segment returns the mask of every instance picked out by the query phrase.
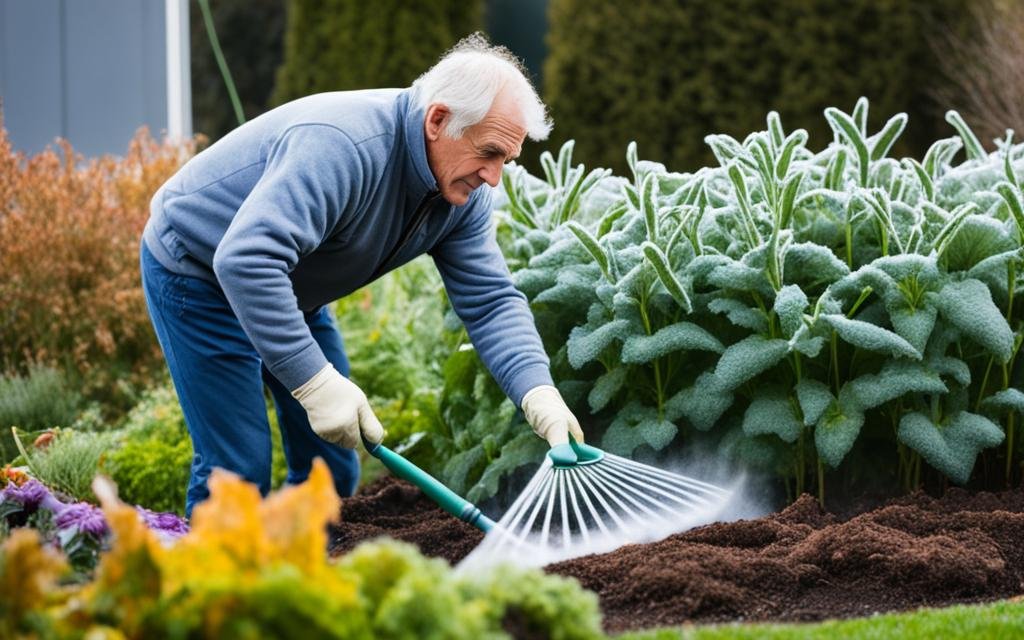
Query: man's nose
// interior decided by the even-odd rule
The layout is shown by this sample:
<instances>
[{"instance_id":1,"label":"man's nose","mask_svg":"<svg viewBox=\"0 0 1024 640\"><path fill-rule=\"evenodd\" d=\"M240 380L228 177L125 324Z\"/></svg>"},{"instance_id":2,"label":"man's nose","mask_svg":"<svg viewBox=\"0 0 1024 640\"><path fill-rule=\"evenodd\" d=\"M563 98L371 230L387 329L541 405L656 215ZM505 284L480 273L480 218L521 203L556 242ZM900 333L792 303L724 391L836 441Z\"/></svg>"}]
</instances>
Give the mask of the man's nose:
<instances>
[{"instance_id":1,"label":"man's nose","mask_svg":"<svg viewBox=\"0 0 1024 640\"><path fill-rule=\"evenodd\" d=\"M480 170L479 174L482 180L492 187L496 187L500 181L503 165L504 164L500 161L489 162Z\"/></svg>"}]
</instances>

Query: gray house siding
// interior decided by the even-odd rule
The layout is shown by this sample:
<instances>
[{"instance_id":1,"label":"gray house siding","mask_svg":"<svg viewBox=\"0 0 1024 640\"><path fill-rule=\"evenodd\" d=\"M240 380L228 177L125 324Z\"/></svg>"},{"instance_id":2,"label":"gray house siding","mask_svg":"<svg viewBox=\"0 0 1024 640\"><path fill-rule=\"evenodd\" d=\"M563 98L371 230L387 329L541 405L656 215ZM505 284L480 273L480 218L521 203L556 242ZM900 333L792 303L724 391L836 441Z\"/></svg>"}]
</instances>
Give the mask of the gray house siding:
<instances>
[{"instance_id":1,"label":"gray house siding","mask_svg":"<svg viewBox=\"0 0 1024 640\"><path fill-rule=\"evenodd\" d=\"M69 140L76 151L88 156L123 153L137 128L146 124L154 135L161 135L167 127L165 0L0 0L0 98L3 104L4 124L16 149L35 154L60 136Z\"/></svg>"}]
</instances>

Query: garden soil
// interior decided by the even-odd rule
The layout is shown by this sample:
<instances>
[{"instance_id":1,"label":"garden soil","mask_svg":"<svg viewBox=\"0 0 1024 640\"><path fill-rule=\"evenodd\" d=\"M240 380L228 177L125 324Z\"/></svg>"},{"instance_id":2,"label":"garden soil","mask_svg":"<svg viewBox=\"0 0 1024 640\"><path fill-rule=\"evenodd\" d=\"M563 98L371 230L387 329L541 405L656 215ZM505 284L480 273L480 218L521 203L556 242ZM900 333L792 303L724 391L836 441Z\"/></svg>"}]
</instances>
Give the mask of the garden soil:
<instances>
[{"instance_id":1,"label":"garden soil","mask_svg":"<svg viewBox=\"0 0 1024 640\"><path fill-rule=\"evenodd\" d=\"M626 546L608 554L587 556L546 566L547 572L574 577L600 597L607 632L694 622L751 621L805 621L862 616L878 612L986 601L1024 594L1024 491L976 494L953 488L938 500L921 492L890 500L876 509L843 518L820 510L813 497L806 495L782 511L764 518L703 526L654 543ZM425 554L458 562L483 538L481 532L436 508L417 488L392 478L382 478L343 502L341 523L331 530L331 553L342 554L364 540L383 535L417 544Z\"/></svg>"}]
</instances>

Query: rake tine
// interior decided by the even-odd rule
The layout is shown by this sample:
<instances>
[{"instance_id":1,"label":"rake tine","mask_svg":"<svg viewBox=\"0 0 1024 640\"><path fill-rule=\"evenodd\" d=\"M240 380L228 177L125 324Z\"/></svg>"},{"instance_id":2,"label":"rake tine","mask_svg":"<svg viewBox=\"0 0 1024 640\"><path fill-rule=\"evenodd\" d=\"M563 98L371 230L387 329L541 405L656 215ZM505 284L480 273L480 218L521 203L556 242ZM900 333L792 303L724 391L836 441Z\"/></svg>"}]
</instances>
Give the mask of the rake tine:
<instances>
[{"instance_id":1,"label":"rake tine","mask_svg":"<svg viewBox=\"0 0 1024 640\"><path fill-rule=\"evenodd\" d=\"M729 495L729 491L705 482L638 463L634 461L612 454L606 454L606 459L612 462L625 466L633 468L640 472L653 476L657 476L676 483L685 485L694 489L721 496Z\"/></svg>"},{"instance_id":2,"label":"rake tine","mask_svg":"<svg viewBox=\"0 0 1024 640\"><path fill-rule=\"evenodd\" d=\"M594 519L599 528L603 534L608 535L609 532L600 514L594 507L586 490L583 486L582 481L574 474L570 474L570 478L579 489L579 491L587 507L590 514ZM584 525L583 529L585 538L589 541L589 535L586 533L587 529Z\"/></svg>"},{"instance_id":3,"label":"rake tine","mask_svg":"<svg viewBox=\"0 0 1024 640\"><path fill-rule=\"evenodd\" d=\"M550 530L550 525L555 495L557 491L558 481L559 475L556 470L555 476L555 480L551 483L551 487L547 499L547 506L542 531L540 543L541 548L546 548Z\"/></svg>"},{"instance_id":4,"label":"rake tine","mask_svg":"<svg viewBox=\"0 0 1024 640\"><path fill-rule=\"evenodd\" d=\"M566 503L566 487L565 489L566 473L561 473L559 479L559 488L560 508L562 523L562 528L563 548L569 548L571 541L571 533L569 525L568 514Z\"/></svg>"},{"instance_id":5,"label":"rake tine","mask_svg":"<svg viewBox=\"0 0 1024 640\"><path fill-rule=\"evenodd\" d=\"M664 522L668 522L663 516L651 510L645 505L638 501L635 496L639 496L649 501L650 498L634 488L628 486L621 481L615 478L603 470L598 469L594 469L595 475L604 479L606 490L610 491L612 486L619 490L619 495L633 503L637 507L652 517Z\"/></svg>"},{"instance_id":6,"label":"rake tine","mask_svg":"<svg viewBox=\"0 0 1024 640\"><path fill-rule=\"evenodd\" d=\"M608 466L629 474L639 476L646 482L656 483L667 489L671 489L706 503L713 497L725 497L730 492L718 490L722 493L712 493L702 487L692 487L678 480L679 476L668 475L664 472L654 473L646 470L641 467L626 465L616 465L613 461Z\"/></svg>"},{"instance_id":7,"label":"rake tine","mask_svg":"<svg viewBox=\"0 0 1024 640\"><path fill-rule=\"evenodd\" d=\"M579 529L585 544L589 542L589 533L587 525L583 517L577 501L576 491L571 488L574 484L574 479L573 474L568 474L568 483L570 486L570 491L569 491L571 502L577 521L579 524Z\"/></svg>"},{"instance_id":8,"label":"rake tine","mask_svg":"<svg viewBox=\"0 0 1024 640\"><path fill-rule=\"evenodd\" d=\"M710 503L704 498L692 494L687 491L667 484L653 478L646 478L633 473L632 470L624 469L609 465L609 468L604 470L604 472L615 475L623 480L633 482L644 489L663 496L686 507L701 506L706 506ZM663 489L673 489L683 493L670 493Z\"/></svg>"},{"instance_id":9,"label":"rake tine","mask_svg":"<svg viewBox=\"0 0 1024 640\"><path fill-rule=\"evenodd\" d=\"M608 514L613 519L620 529L625 529L626 527L618 515L607 503L590 481L587 473L583 469L583 472L578 474L578 478L583 482Z\"/></svg>"},{"instance_id":10,"label":"rake tine","mask_svg":"<svg viewBox=\"0 0 1024 640\"><path fill-rule=\"evenodd\" d=\"M611 499L638 524L642 526L645 524L641 518L631 509L621 502L615 494L613 494L607 486L603 486L600 482L595 482L605 493ZM585 474L596 474L591 466L591 468L584 468L583 470ZM628 527L623 526L624 529L628 529Z\"/></svg>"}]
</instances>

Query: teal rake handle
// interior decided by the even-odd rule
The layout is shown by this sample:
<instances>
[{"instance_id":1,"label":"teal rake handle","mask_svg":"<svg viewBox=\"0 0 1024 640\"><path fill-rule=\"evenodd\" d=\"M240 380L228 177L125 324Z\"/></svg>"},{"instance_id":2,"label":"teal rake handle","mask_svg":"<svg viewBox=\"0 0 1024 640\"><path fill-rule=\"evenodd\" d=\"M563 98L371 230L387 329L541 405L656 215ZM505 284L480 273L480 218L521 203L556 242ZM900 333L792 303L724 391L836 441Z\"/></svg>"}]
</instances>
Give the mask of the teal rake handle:
<instances>
[{"instance_id":1,"label":"teal rake handle","mask_svg":"<svg viewBox=\"0 0 1024 640\"><path fill-rule=\"evenodd\" d=\"M485 515L474 505L456 494L433 477L399 454L381 444L375 444L364 439L364 444L368 452L379 460L395 475L410 482L419 488L431 499L447 512L480 529L486 533L492 529L495 523Z\"/></svg>"}]
</instances>

